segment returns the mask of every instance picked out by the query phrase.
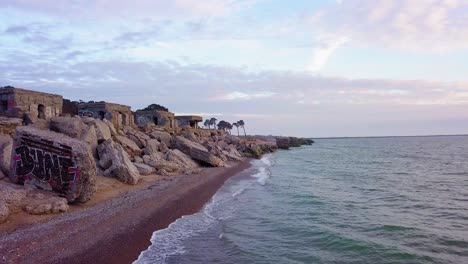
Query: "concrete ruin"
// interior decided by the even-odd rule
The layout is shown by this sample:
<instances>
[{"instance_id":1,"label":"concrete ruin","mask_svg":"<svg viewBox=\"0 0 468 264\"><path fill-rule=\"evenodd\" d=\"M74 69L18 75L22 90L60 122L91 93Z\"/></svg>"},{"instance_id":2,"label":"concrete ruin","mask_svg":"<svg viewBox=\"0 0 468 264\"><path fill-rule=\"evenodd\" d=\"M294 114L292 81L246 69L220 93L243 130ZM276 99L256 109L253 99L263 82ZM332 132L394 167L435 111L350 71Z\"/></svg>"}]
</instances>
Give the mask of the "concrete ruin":
<instances>
[{"instance_id":1,"label":"concrete ruin","mask_svg":"<svg viewBox=\"0 0 468 264\"><path fill-rule=\"evenodd\" d=\"M79 111L79 116L86 116L91 117L102 120L106 119L110 121L116 128L121 128L124 126L132 126L135 124L133 115L130 106L127 106L113 103L101 102L90 102L86 103L82 103L78 105Z\"/></svg>"},{"instance_id":2,"label":"concrete ruin","mask_svg":"<svg viewBox=\"0 0 468 264\"><path fill-rule=\"evenodd\" d=\"M63 97L59 95L45 93L7 86L0 88L0 115L3 116L25 119L30 119L27 121L34 122L39 119L49 120L52 117L61 115L63 102Z\"/></svg>"},{"instance_id":3,"label":"concrete ruin","mask_svg":"<svg viewBox=\"0 0 468 264\"><path fill-rule=\"evenodd\" d=\"M203 118L200 116L192 115L188 115L186 116L176 116L175 119L177 120L178 126L182 128L187 127L195 128L199 128L199 127L198 123L203 121Z\"/></svg>"},{"instance_id":4,"label":"concrete ruin","mask_svg":"<svg viewBox=\"0 0 468 264\"><path fill-rule=\"evenodd\" d=\"M22 184L26 183L34 185L43 190L52 190L62 194L67 198L68 202L87 202L96 191L96 164L94 159L87 144L83 141L71 138L65 135L49 131L40 130L29 126L17 128L12 150L10 178L11 182Z\"/></svg>"},{"instance_id":5,"label":"concrete ruin","mask_svg":"<svg viewBox=\"0 0 468 264\"><path fill-rule=\"evenodd\" d=\"M139 110L135 112L135 119L138 126L143 126L149 123L152 123L158 126L163 127L170 129L174 129L177 127L177 123L175 118L175 114L170 112L157 110Z\"/></svg>"}]
</instances>

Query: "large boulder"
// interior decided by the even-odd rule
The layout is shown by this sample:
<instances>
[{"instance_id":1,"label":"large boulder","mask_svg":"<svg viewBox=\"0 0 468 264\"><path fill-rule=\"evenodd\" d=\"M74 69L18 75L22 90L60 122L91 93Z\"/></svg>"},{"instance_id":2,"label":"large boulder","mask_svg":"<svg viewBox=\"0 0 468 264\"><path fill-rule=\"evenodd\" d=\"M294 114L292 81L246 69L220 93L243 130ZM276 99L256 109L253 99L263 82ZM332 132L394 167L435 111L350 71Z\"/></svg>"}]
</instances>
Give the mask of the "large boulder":
<instances>
[{"instance_id":1,"label":"large boulder","mask_svg":"<svg viewBox=\"0 0 468 264\"><path fill-rule=\"evenodd\" d=\"M32 184L39 188L46 190L52 190L65 196L69 202L87 202L96 191L96 165L91 152L88 146L85 142L57 133L50 131L45 131L30 127L19 127L16 132L13 148L12 163L12 170L10 173L10 180L14 183L22 184L25 183Z\"/></svg>"},{"instance_id":2,"label":"large boulder","mask_svg":"<svg viewBox=\"0 0 468 264\"><path fill-rule=\"evenodd\" d=\"M160 141L166 144L166 146L170 146L171 144L172 138L171 134L168 133L163 131L156 130L150 133L150 135L151 137Z\"/></svg>"},{"instance_id":3,"label":"large boulder","mask_svg":"<svg viewBox=\"0 0 468 264\"><path fill-rule=\"evenodd\" d=\"M37 193L33 195L28 195L22 202L22 206L24 211L30 214L35 215L62 213L69 211L69 207L65 198L57 197L50 196Z\"/></svg>"},{"instance_id":4,"label":"large boulder","mask_svg":"<svg viewBox=\"0 0 468 264\"><path fill-rule=\"evenodd\" d=\"M129 156L125 151L120 145L116 144L111 140L107 140L98 146L99 165L105 170L103 175L110 177L114 177L125 183L133 185L137 184L140 176L138 170L135 166L130 160Z\"/></svg>"},{"instance_id":5,"label":"large boulder","mask_svg":"<svg viewBox=\"0 0 468 264\"><path fill-rule=\"evenodd\" d=\"M99 143L103 142L112 138L112 135L108 124L102 120L96 119L94 123L97 135L98 141Z\"/></svg>"},{"instance_id":6,"label":"large boulder","mask_svg":"<svg viewBox=\"0 0 468 264\"><path fill-rule=\"evenodd\" d=\"M177 149L173 149L175 150L169 150L164 154L163 158L168 161L174 162L181 165L181 167L186 168L197 168L199 165L194 161L187 155Z\"/></svg>"},{"instance_id":7,"label":"large boulder","mask_svg":"<svg viewBox=\"0 0 468 264\"><path fill-rule=\"evenodd\" d=\"M148 165L141 163L134 163L135 166L138 170L140 175L149 175L155 173L155 169L152 167Z\"/></svg>"},{"instance_id":8,"label":"large boulder","mask_svg":"<svg viewBox=\"0 0 468 264\"><path fill-rule=\"evenodd\" d=\"M127 137L133 141L141 148L145 148L147 145L147 141L151 139L151 137L144 133L134 129L131 127L128 126L123 129L123 130Z\"/></svg>"},{"instance_id":9,"label":"large boulder","mask_svg":"<svg viewBox=\"0 0 468 264\"><path fill-rule=\"evenodd\" d=\"M81 138L81 140L82 140L88 144L91 151L94 157L97 157L97 148L98 142L96 130L94 126L89 126L84 132Z\"/></svg>"},{"instance_id":10,"label":"large boulder","mask_svg":"<svg viewBox=\"0 0 468 264\"><path fill-rule=\"evenodd\" d=\"M106 124L109 129L111 136L117 136L118 134L118 133L114 125L113 124L113 123L106 119L105 118L103 122Z\"/></svg>"},{"instance_id":11,"label":"large boulder","mask_svg":"<svg viewBox=\"0 0 468 264\"><path fill-rule=\"evenodd\" d=\"M79 139L81 136L86 127L85 123L82 121L80 117L63 117L57 116L59 117L52 117L50 120L50 129L53 131L61 133L70 136L70 137Z\"/></svg>"},{"instance_id":12,"label":"large boulder","mask_svg":"<svg viewBox=\"0 0 468 264\"><path fill-rule=\"evenodd\" d=\"M160 166L161 162L161 160L163 160L162 154L158 152L153 152L153 153L145 155L142 157L144 164L146 164L153 167L157 167Z\"/></svg>"},{"instance_id":13,"label":"large boulder","mask_svg":"<svg viewBox=\"0 0 468 264\"><path fill-rule=\"evenodd\" d=\"M0 223L3 223L8 218L9 214L9 210L4 201L0 201Z\"/></svg>"},{"instance_id":14,"label":"large boulder","mask_svg":"<svg viewBox=\"0 0 468 264\"><path fill-rule=\"evenodd\" d=\"M155 139L151 139L147 141L147 145L143 152L146 155L151 155L151 154L156 152L160 152L161 149L160 148L163 143L162 143Z\"/></svg>"},{"instance_id":15,"label":"large boulder","mask_svg":"<svg viewBox=\"0 0 468 264\"><path fill-rule=\"evenodd\" d=\"M13 139L8 135L0 135L0 169L5 175L9 175L10 171L11 157L13 143Z\"/></svg>"},{"instance_id":16,"label":"large boulder","mask_svg":"<svg viewBox=\"0 0 468 264\"><path fill-rule=\"evenodd\" d=\"M4 181L0 181L0 201L3 201L9 209L10 212L17 212L21 211L22 201L26 196L28 191L26 188L10 183L8 183Z\"/></svg>"},{"instance_id":17,"label":"large boulder","mask_svg":"<svg viewBox=\"0 0 468 264\"><path fill-rule=\"evenodd\" d=\"M197 137L193 131L186 129L185 129L181 131L181 136L182 136L191 141L195 142L200 143L199 138Z\"/></svg>"},{"instance_id":18,"label":"large boulder","mask_svg":"<svg viewBox=\"0 0 468 264\"><path fill-rule=\"evenodd\" d=\"M185 138L180 136L176 136L173 144L173 148L179 150L184 153L188 155L193 159L202 163L215 167L223 167L227 165L222 160L211 153L202 145L191 141Z\"/></svg>"},{"instance_id":19,"label":"large boulder","mask_svg":"<svg viewBox=\"0 0 468 264\"><path fill-rule=\"evenodd\" d=\"M118 136L115 136L115 140L123 146L127 153L131 156L135 156L135 155L139 156L141 154L141 150L135 142L124 136Z\"/></svg>"},{"instance_id":20,"label":"large boulder","mask_svg":"<svg viewBox=\"0 0 468 264\"><path fill-rule=\"evenodd\" d=\"M229 145L223 148L223 154L227 157L229 161L241 161L243 160L242 156L238 151L234 145Z\"/></svg>"}]
</instances>

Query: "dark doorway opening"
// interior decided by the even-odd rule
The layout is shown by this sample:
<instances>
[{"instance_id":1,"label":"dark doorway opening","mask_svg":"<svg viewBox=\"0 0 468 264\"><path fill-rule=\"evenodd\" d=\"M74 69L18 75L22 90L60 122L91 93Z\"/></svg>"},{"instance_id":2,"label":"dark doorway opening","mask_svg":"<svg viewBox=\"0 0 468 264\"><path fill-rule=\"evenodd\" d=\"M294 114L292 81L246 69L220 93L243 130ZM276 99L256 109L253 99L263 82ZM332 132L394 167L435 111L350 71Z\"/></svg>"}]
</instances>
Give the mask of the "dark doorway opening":
<instances>
[{"instance_id":1,"label":"dark doorway opening","mask_svg":"<svg viewBox=\"0 0 468 264\"><path fill-rule=\"evenodd\" d=\"M159 124L158 119L157 117L153 117L153 121L155 125L158 125Z\"/></svg>"},{"instance_id":2,"label":"dark doorway opening","mask_svg":"<svg viewBox=\"0 0 468 264\"><path fill-rule=\"evenodd\" d=\"M41 104L39 104L38 107L38 118L41 119L46 119L45 110L45 106Z\"/></svg>"},{"instance_id":3,"label":"dark doorway opening","mask_svg":"<svg viewBox=\"0 0 468 264\"><path fill-rule=\"evenodd\" d=\"M125 126L127 125L127 119L126 115L121 113L122 117L122 125Z\"/></svg>"},{"instance_id":4,"label":"dark doorway opening","mask_svg":"<svg viewBox=\"0 0 468 264\"><path fill-rule=\"evenodd\" d=\"M6 100L2 100L1 103L1 110L2 112L6 112L8 109L8 101Z\"/></svg>"},{"instance_id":5,"label":"dark doorway opening","mask_svg":"<svg viewBox=\"0 0 468 264\"><path fill-rule=\"evenodd\" d=\"M103 120L104 120L105 116L105 112L103 111L99 111L98 114L100 119Z\"/></svg>"}]
</instances>

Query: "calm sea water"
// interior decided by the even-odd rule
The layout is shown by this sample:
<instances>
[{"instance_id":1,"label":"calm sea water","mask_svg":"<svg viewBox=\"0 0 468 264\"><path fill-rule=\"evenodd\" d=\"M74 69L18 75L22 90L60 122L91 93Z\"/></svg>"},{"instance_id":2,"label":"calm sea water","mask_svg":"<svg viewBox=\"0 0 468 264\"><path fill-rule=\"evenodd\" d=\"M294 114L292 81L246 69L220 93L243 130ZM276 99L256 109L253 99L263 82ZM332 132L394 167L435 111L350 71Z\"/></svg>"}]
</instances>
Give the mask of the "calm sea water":
<instances>
[{"instance_id":1,"label":"calm sea water","mask_svg":"<svg viewBox=\"0 0 468 264\"><path fill-rule=\"evenodd\" d=\"M276 153L254 162L253 167L228 181L200 213L181 218L166 229L154 233L151 247L141 254L138 263L468 263L468 137L410 137L404 138L378 138L317 140L314 145Z\"/></svg>"}]
</instances>

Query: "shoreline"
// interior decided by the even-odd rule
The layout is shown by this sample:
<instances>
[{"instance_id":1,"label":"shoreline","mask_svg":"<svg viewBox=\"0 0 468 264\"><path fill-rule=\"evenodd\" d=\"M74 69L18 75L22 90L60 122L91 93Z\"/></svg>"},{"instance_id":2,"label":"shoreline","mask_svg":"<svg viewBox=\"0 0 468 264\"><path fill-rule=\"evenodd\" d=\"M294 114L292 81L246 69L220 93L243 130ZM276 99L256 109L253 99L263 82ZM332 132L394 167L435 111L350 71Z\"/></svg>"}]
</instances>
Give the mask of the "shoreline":
<instances>
[{"instance_id":1,"label":"shoreline","mask_svg":"<svg viewBox=\"0 0 468 264\"><path fill-rule=\"evenodd\" d=\"M163 229L184 215L188 215L198 212L212 197L216 193L226 180L251 166L251 158L244 161L230 164L229 168L205 168L200 173L193 175L181 175L154 182L142 189L123 193L114 198L84 209L73 212L54 218L49 221L25 226L5 235L0 238L0 251L2 255L0 263L131 263L139 258L140 253L148 248L151 244L150 238L155 231Z\"/></svg>"}]
</instances>

